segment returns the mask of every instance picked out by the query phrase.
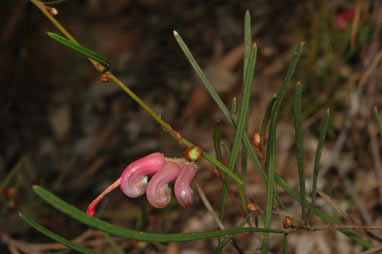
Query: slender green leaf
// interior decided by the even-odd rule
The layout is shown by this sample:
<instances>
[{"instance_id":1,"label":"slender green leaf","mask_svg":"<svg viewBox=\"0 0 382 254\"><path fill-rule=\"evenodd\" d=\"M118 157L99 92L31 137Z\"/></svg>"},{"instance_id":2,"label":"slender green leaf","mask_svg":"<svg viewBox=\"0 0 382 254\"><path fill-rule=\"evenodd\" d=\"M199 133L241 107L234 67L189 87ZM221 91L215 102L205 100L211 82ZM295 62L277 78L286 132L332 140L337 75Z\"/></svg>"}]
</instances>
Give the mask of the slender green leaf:
<instances>
[{"instance_id":1,"label":"slender green leaf","mask_svg":"<svg viewBox=\"0 0 382 254\"><path fill-rule=\"evenodd\" d=\"M251 33L251 22L250 13L248 9L245 14L244 27L244 50L243 71L243 82L245 82L246 73L248 64L248 61L251 49L252 44ZM241 157L241 180L242 178L244 184L246 183L247 167L247 150L243 144L242 148ZM245 126L244 133L248 133L248 122L249 106L246 111L246 117L245 115L246 121ZM244 198L245 196L245 188L242 188L242 189L244 193ZM244 83L243 86L244 88Z\"/></svg>"},{"instance_id":2,"label":"slender green leaf","mask_svg":"<svg viewBox=\"0 0 382 254\"><path fill-rule=\"evenodd\" d=\"M288 254L288 234L284 234L283 249L283 254Z\"/></svg>"},{"instance_id":3,"label":"slender green leaf","mask_svg":"<svg viewBox=\"0 0 382 254\"><path fill-rule=\"evenodd\" d=\"M374 107L374 117L378 127L379 131L380 137L382 137L382 122L380 117L379 114L377 107Z\"/></svg>"},{"instance_id":4,"label":"slender green leaf","mask_svg":"<svg viewBox=\"0 0 382 254\"><path fill-rule=\"evenodd\" d=\"M329 123L330 113L329 108L325 113L322 120L321 124L320 131L319 143L318 143L315 155L314 165L313 182L312 190L311 207L309 213L309 223L311 226L312 222L313 210L315 206L315 202L316 194L317 190L316 189L317 186L318 172L323 145L326 137L326 133L328 128Z\"/></svg>"},{"instance_id":5,"label":"slender green leaf","mask_svg":"<svg viewBox=\"0 0 382 254\"><path fill-rule=\"evenodd\" d=\"M301 100L302 88L301 83L298 82L296 86L295 96L294 101L294 111L295 125L296 147L297 160L298 170L299 181L301 200L301 211L303 220L305 221L305 202L304 202L306 198L305 179L303 156L303 138L302 129L301 106Z\"/></svg>"},{"instance_id":6,"label":"slender green leaf","mask_svg":"<svg viewBox=\"0 0 382 254\"><path fill-rule=\"evenodd\" d=\"M275 94L269 102L268 102L265 114L264 115L263 120L261 125L260 138L261 149L264 150L265 142L265 138L267 126L269 121L272 108L273 105L276 100L277 96Z\"/></svg>"},{"instance_id":7,"label":"slender green leaf","mask_svg":"<svg viewBox=\"0 0 382 254\"><path fill-rule=\"evenodd\" d=\"M175 31L174 32L174 36L177 42L190 63L196 73L201 80L206 89L209 93L215 102L222 111L223 113L231 124L233 125L233 123L231 115L224 103L218 95L216 91L214 89L204 73L196 61L188 47L183 40L179 34Z\"/></svg>"},{"instance_id":8,"label":"slender green leaf","mask_svg":"<svg viewBox=\"0 0 382 254\"><path fill-rule=\"evenodd\" d=\"M109 60L102 56L84 47L83 46L71 41L60 35L50 32L49 31L48 35L55 40L60 43L83 55L99 63L106 68L102 71L105 72L109 70L111 65Z\"/></svg>"},{"instance_id":9,"label":"slender green leaf","mask_svg":"<svg viewBox=\"0 0 382 254\"><path fill-rule=\"evenodd\" d=\"M244 51L243 70L243 81L245 78L247 68L248 60L252 45L251 34L251 19L249 10L246 10L245 14L244 25Z\"/></svg>"},{"instance_id":10,"label":"slender green leaf","mask_svg":"<svg viewBox=\"0 0 382 254\"><path fill-rule=\"evenodd\" d=\"M249 54L248 64L246 72L246 77L245 77L243 90L241 103L240 107L240 111L237 128L233 145L228 164L228 168L231 172L235 167L239 152L241 143L243 138L243 134L247 136L247 133L244 133L245 127L248 117L248 112L250 96L252 86L253 82L253 78L256 61L257 52L257 48L255 44L251 48L250 56ZM223 220L225 203L226 200L224 196L226 195L229 187L230 177L226 176L222 191L221 208L220 219Z\"/></svg>"},{"instance_id":11,"label":"slender green leaf","mask_svg":"<svg viewBox=\"0 0 382 254\"><path fill-rule=\"evenodd\" d=\"M264 224L265 228L269 228L271 224L272 212L273 208L274 190L274 184L276 152L276 126L278 113L284 96L286 92L295 69L299 58L301 54L304 44L302 41L297 48L290 64L285 78L283 82L274 105L272 107L269 130L268 146L267 150L266 163L266 168L268 176L267 183L266 205L265 214L265 220ZM269 234L264 234L262 249L262 253L268 253Z\"/></svg>"},{"instance_id":12,"label":"slender green leaf","mask_svg":"<svg viewBox=\"0 0 382 254\"><path fill-rule=\"evenodd\" d=\"M63 213L80 222L89 226L119 237L135 240L155 242L179 242L196 240L200 239L211 238L233 234L249 232L285 233L285 230L257 228L236 228L214 231L195 233L161 234L138 231L120 227L94 217L88 215L84 212L67 203L47 190L39 186L34 186L35 193L48 203Z\"/></svg>"},{"instance_id":13,"label":"slender green leaf","mask_svg":"<svg viewBox=\"0 0 382 254\"><path fill-rule=\"evenodd\" d=\"M29 217L22 213L19 213L20 218L24 220L25 222L38 231L57 242L58 242L71 249L85 254L96 254L101 252L99 252L93 251L72 242L52 232Z\"/></svg>"},{"instance_id":14,"label":"slender green leaf","mask_svg":"<svg viewBox=\"0 0 382 254\"><path fill-rule=\"evenodd\" d=\"M44 4L49 5L58 5L62 3L69 1L67 0L57 0L53 1L43 1Z\"/></svg>"}]
</instances>

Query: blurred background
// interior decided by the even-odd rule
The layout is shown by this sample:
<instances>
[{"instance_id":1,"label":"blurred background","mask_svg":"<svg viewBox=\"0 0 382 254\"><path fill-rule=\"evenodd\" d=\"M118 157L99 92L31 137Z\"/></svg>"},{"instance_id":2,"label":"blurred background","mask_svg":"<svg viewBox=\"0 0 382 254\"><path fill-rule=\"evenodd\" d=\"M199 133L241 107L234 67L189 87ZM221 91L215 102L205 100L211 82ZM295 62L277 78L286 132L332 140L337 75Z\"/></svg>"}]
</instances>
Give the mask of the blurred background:
<instances>
[{"instance_id":1,"label":"blurred background","mask_svg":"<svg viewBox=\"0 0 382 254\"><path fill-rule=\"evenodd\" d=\"M382 187L381 142L373 116L373 106L382 107L381 88L382 72L381 67L382 1L357 0L311 1L245 1L93 0L70 0L56 6L59 13L56 17L80 43L108 58L112 63L111 71L186 138L214 154L212 135L214 123L220 120L221 140L229 146L233 141L233 130L202 86L173 37L173 29L181 35L229 108L234 96L240 100L242 81L243 35L244 13L248 8L252 18L252 39L259 47L252 95L248 135L259 132L267 103L279 89L294 51L300 41L307 42L282 107L278 123L277 156L277 172L298 191L293 114L293 87L300 80L303 87L302 107L304 135L304 155L308 195L311 189L314 154L318 142L320 119L327 108L331 109L331 121L322 157L318 185L324 194L318 196L317 205L329 214L344 213L346 218L338 217L346 225L361 224L382 225ZM0 11L0 189L0 253L72 253L26 225L16 214L22 211L53 231L92 249L109 253L207 253L218 244L216 239L179 243L145 243L110 237L98 231L89 229L42 202L32 191L31 185L40 185L82 210L107 186L114 182L129 163L157 150L169 157L182 157L183 150L156 122L115 84L101 82L100 75L85 58L49 38L45 32L58 32L40 11L26 0L5 0ZM205 231L218 228L196 194L193 208L181 208L174 200L167 209L158 210L149 206L145 198L129 199L119 191L115 191L100 204L98 216L113 223L138 230L166 233ZM291 253L360 253L363 249L338 232L297 232L289 236ZM217 212L219 209L222 184L212 165L202 160L196 177ZM260 207L265 208L265 186L249 160L246 194ZM300 216L300 206L280 189L279 194L289 211L280 210L274 215L272 227L281 228L281 220L285 215ZM243 234L235 237L239 249L229 244L223 253L255 252L254 235ZM224 223L227 228L237 226L243 217L230 198ZM273 234L270 243L272 253L281 253L282 237ZM375 245L381 242L382 232L367 233L357 232ZM315 217L314 224L325 225L323 221Z\"/></svg>"}]
</instances>

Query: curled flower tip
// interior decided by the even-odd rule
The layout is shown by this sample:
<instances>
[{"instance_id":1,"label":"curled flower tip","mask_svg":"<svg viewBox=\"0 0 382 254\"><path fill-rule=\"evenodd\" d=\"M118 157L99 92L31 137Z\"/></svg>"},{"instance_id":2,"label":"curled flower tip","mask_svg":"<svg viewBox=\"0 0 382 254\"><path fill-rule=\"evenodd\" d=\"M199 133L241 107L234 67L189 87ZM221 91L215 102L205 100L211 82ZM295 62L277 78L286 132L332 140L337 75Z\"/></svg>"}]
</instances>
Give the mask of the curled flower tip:
<instances>
[{"instance_id":1,"label":"curled flower tip","mask_svg":"<svg viewBox=\"0 0 382 254\"><path fill-rule=\"evenodd\" d=\"M181 169L178 177L175 183L174 189L175 195L179 203L182 207L189 207L192 205L193 201L193 193L190 187L190 184L195 175L196 171L196 166L192 163L186 163Z\"/></svg>"},{"instance_id":2,"label":"curled flower tip","mask_svg":"<svg viewBox=\"0 0 382 254\"><path fill-rule=\"evenodd\" d=\"M157 152L146 156L130 164L123 172L121 176L121 183L120 187L124 194L131 198L135 198L140 196L144 194L146 190L148 180L147 179L147 175L153 174L166 165L166 160L163 154Z\"/></svg>"},{"instance_id":3,"label":"curled flower tip","mask_svg":"<svg viewBox=\"0 0 382 254\"><path fill-rule=\"evenodd\" d=\"M152 206L156 208L162 208L166 207L171 200L171 190L168 186L168 183L172 181L179 175L180 167L178 164L170 161L168 161L165 167L159 170L151 179L147 187L147 191L146 193L147 199Z\"/></svg>"},{"instance_id":4,"label":"curled flower tip","mask_svg":"<svg viewBox=\"0 0 382 254\"><path fill-rule=\"evenodd\" d=\"M91 202L87 209L87 214L91 216L94 216L96 207L97 205L104 197L106 195L114 189L119 186L121 182L121 178L117 178L119 179L116 181L102 192L98 197Z\"/></svg>"}]
</instances>

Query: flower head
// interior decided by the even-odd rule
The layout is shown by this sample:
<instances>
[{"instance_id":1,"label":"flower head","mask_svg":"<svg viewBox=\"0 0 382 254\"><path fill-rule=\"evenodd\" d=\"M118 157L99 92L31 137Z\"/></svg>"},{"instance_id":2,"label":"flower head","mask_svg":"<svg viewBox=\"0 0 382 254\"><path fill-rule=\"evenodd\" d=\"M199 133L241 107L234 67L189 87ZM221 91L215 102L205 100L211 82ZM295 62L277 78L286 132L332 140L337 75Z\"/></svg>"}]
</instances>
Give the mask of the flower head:
<instances>
[{"instance_id":1,"label":"flower head","mask_svg":"<svg viewBox=\"0 0 382 254\"><path fill-rule=\"evenodd\" d=\"M106 195L114 189L119 186L124 194L132 198L138 197L146 193L147 199L152 206L158 208L165 208L171 200L172 193L168 185L172 181L176 179L174 190L176 198L182 207L188 207L192 205L193 197L193 193L190 187L191 182L195 175L196 171L196 166L193 162L189 162L184 159L177 159L167 158L162 154L157 152L146 156L132 163L126 167L121 176L121 177L106 189L88 206L87 213L92 216L94 215L96 206L104 197ZM154 174L152 178L148 181L148 176Z\"/></svg>"}]
</instances>

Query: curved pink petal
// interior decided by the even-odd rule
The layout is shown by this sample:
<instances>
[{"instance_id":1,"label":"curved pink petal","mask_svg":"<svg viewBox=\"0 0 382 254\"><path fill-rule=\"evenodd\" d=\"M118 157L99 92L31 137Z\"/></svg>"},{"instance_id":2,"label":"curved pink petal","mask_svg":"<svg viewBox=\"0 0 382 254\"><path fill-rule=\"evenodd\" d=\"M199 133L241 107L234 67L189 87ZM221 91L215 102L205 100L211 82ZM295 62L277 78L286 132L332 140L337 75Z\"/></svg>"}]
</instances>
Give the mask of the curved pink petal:
<instances>
[{"instance_id":1,"label":"curved pink petal","mask_svg":"<svg viewBox=\"0 0 382 254\"><path fill-rule=\"evenodd\" d=\"M180 166L176 163L168 161L166 166L159 170L151 179L147 187L146 195L149 202L153 207L160 208L164 208L171 200L171 190L168 186L168 183L174 180L178 175L180 170Z\"/></svg>"},{"instance_id":2,"label":"curved pink petal","mask_svg":"<svg viewBox=\"0 0 382 254\"><path fill-rule=\"evenodd\" d=\"M131 198L135 198L140 196L144 194L146 190L147 184L147 175L153 174L155 173L166 165L166 160L163 154L157 152L146 156L130 164L123 172L121 176L121 182L120 187L124 194Z\"/></svg>"},{"instance_id":3,"label":"curved pink petal","mask_svg":"<svg viewBox=\"0 0 382 254\"><path fill-rule=\"evenodd\" d=\"M196 167L194 164L186 163L181 169L178 177L175 183L174 190L175 195L179 203L182 207L189 207L192 205L193 201L193 193L190 187L191 182L193 179L195 175L196 171Z\"/></svg>"}]
</instances>

